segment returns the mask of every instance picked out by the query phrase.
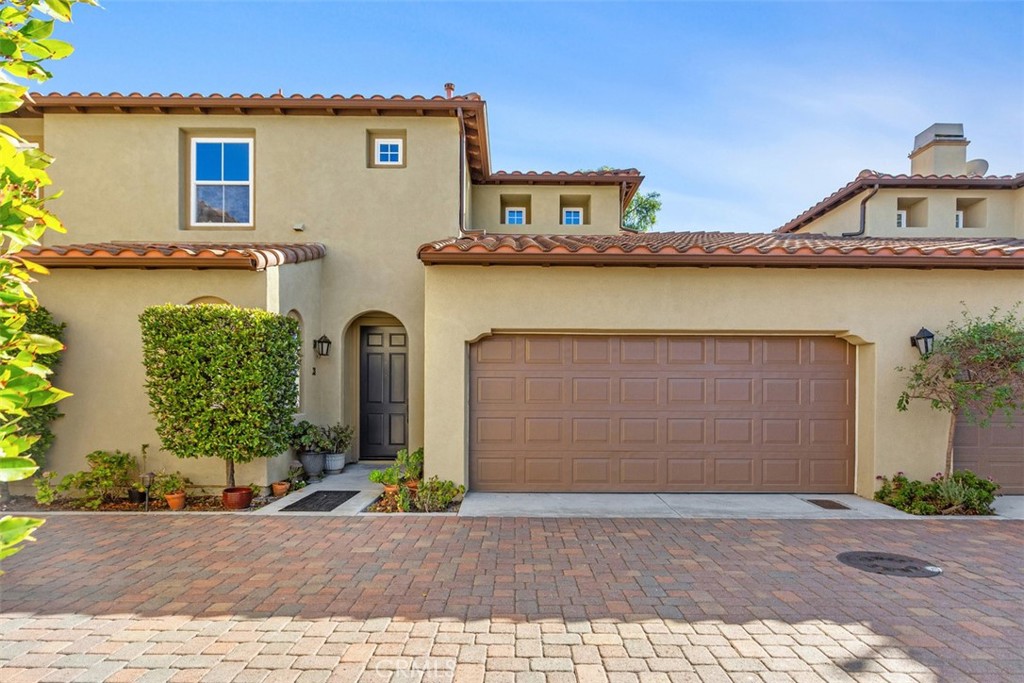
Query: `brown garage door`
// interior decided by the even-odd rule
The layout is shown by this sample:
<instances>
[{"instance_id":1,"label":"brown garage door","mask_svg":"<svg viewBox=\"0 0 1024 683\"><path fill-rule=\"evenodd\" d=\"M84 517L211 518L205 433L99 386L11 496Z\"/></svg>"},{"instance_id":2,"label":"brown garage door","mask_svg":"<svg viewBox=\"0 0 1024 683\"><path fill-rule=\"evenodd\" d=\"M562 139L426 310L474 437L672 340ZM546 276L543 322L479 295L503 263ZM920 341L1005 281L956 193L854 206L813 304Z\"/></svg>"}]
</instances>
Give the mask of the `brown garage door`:
<instances>
[{"instance_id":1,"label":"brown garage door","mask_svg":"<svg viewBox=\"0 0 1024 683\"><path fill-rule=\"evenodd\" d=\"M991 478L1001 485L1000 494L1024 494L1024 411L1008 418L1000 412L996 414L989 425L983 428L962 421L958 422L954 445L954 464L957 469L968 469L982 476Z\"/></svg>"},{"instance_id":2,"label":"brown garage door","mask_svg":"<svg viewBox=\"0 0 1024 683\"><path fill-rule=\"evenodd\" d=\"M470 346L470 487L482 491L679 491L852 492L854 468L854 348L842 340L821 337L567 336L497 335Z\"/></svg>"}]
</instances>

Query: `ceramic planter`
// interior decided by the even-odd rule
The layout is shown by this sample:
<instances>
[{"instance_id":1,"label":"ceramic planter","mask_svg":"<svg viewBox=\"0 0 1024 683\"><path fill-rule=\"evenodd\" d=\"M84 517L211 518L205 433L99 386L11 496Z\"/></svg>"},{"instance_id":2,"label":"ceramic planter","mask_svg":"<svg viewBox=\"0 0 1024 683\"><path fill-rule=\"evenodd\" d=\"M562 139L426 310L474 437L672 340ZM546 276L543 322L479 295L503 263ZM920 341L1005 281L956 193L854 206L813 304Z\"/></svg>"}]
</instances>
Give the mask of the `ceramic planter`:
<instances>
[{"instance_id":1,"label":"ceramic planter","mask_svg":"<svg viewBox=\"0 0 1024 683\"><path fill-rule=\"evenodd\" d=\"M231 487L223 489L222 496L222 503L225 508L231 510L240 510L248 508L251 503L253 496L253 490L249 487Z\"/></svg>"},{"instance_id":2,"label":"ceramic planter","mask_svg":"<svg viewBox=\"0 0 1024 683\"><path fill-rule=\"evenodd\" d=\"M330 453L325 455L324 472L329 475L332 474L337 474L342 471L346 463L346 455L343 453Z\"/></svg>"},{"instance_id":3,"label":"ceramic planter","mask_svg":"<svg viewBox=\"0 0 1024 683\"><path fill-rule=\"evenodd\" d=\"M173 511L179 511L185 508L185 494L184 491L170 494L165 494L165 499L169 507Z\"/></svg>"},{"instance_id":4,"label":"ceramic planter","mask_svg":"<svg viewBox=\"0 0 1024 683\"><path fill-rule=\"evenodd\" d=\"M275 497L280 497L285 495L288 491L290 487L290 482L286 481L279 481L271 483L272 492Z\"/></svg>"},{"instance_id":5,"label":"ceramic planter","mask_svg":"<svg viewBox=\"0 0 1024 683\"><path fill-rule=\"evenodd\" d=\"M300 453L299 458L308 479L317 479L321 477L324 467L324 453Z\"/></svg>"}]
</instances>

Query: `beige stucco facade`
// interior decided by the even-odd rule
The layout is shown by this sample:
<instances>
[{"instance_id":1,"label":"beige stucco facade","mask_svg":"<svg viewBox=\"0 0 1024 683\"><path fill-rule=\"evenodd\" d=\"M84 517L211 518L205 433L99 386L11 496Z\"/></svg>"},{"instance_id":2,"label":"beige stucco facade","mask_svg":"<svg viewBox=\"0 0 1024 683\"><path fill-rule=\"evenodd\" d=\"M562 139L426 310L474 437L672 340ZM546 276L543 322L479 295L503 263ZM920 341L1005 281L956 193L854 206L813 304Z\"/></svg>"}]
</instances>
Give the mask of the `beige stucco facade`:
<instances>
[{"instance_id":1,"label":"beige stucco facade","mask_svg":"<svg viewBox=\"0 0 1024 683\"><path fill-rule=\"evenodd\" d=\"M925 479L944 467L949 418L919 403L907 413L897 413L895 404L903 383L896 367L912 364L917 356L908 339L923 325L937 330L959 315L961 300L974 312L1009 306L1024 297L1024 275L1018 272L882 269L684 268L607 267L457 266L432 265L426 268L425 442L428 474L463 482L468 481L468 345L492 333L696 334L823 335L843 338L857 347L856 493L871 496L876 475L900 471Z\"/></svg>"},{"instance_id":2,"label":"beige stucco facade","mask_svg":"<svg viewBox=\"0 0 1024 683\"><path fill-rule=\"evenodd\" d=\"M477 185L473 187L471 225L474 230L485 230L491 233L582 233L615 234L620 230L621 223L620 206L620 192L618 186L570 186L520 185L503 184L499 185ZM503 224L503 203L513 206L526 206L530 222L526 225L516 226ZM578 207L584 210L585 224L577 226L561 225L562 207L569 208Z\"/></svg>"}]
</instances>

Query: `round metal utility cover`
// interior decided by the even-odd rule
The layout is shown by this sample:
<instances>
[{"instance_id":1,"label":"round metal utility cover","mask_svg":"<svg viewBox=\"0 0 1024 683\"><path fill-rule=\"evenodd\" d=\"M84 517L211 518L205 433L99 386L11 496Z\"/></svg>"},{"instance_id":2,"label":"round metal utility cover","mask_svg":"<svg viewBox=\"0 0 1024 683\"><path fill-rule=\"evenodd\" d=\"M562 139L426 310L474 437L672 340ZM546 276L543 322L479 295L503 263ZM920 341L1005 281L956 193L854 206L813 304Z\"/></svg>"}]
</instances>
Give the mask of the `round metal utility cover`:
<instances>
[{"instance_id":1,"label":"round metal utility cover","mask_svg":"<svg viewBox=\"0 0 1024 683\"><path fill-rule=\"evenodd\" d=\"M878 574L916 578L928 578L938 576L943 570L927 561L911 557L895 554L871 551L852 551L839 554L836 558L844 564L864 571Z\"/></svg>"}]
</instances>

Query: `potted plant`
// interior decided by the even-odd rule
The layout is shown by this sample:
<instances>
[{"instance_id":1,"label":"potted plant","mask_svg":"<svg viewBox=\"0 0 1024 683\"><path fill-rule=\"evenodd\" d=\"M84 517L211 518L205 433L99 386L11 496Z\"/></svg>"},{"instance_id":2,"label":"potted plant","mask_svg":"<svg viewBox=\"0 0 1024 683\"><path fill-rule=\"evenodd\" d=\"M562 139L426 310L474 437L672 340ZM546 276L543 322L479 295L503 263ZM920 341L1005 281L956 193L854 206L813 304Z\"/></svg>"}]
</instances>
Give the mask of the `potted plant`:
<instances>
[{"instance_id":1,"label":"potted plant","mask_svg":"<svg viewBox=\"0 0 1024 683\"><path fill-rule=\"evenodd\" d=\"M346 453L351 443L354 432L353 428L339 422L334 425L322 428L326 448L324 470L326 474L336 474L342 471L346 463Z\"/></svg>"},{"instance_id":2,"label":"potted plant","mask_svg":"<svg viewBox=\"0 0 1024 683\"><path fill-rule=\"evenodd\" d=\"M308 421L304 420L296 424L293 428L291 440L291 444L299 458L308 479L318 478L323 474L325 454L330 445L322 429Z\"/></svg>"},{"instance_id":3,"label":"potted plant","mask_svg":"<svg viewBox=\"0 0 1024 683\"><path fill-rule=\"evenodd\" d=\"M185 507L186 493L186 487L192 483L188 478L184 477L178 472L171 473L161 472L154 479L151 491L157 495L163 495L170 509L176 511L181 510Z\"/></svg>"},{"instance_id":4,"label":"potted plant","mask_svg":"<svg viewBox=\"0 0 1024 683\"><path fill-rule=\"evenodd\" d=\"M410 453L406 448L399 451L396 456L396 463L402 472L401 483L415 495L423 475L424 457L424 450L422 447Z\"/></svg>"},{"instance_id":5,"label":"potted plant","mask_svg":"<svg viewBox=\"0 0 1024 683\"><path fill-rule=\"evenodd\" d=\"M272 492L274 497L281 497L285 495L290 488L291 484L289 481L281 481L273 482L271 485Z\"/></svg>"},{"instance_id":6,"label":"potted plant","mask_svg":"<svg viewBox=\"0 0 1024 683\"><path fill-rule=\"evenodd\" d=\"M389 496L397 494L401 478L401 467L396 463L383 470L374 470L369 473L369 481L376 483L384 485L384 493Z\"/></svg>"},{"instance_id":7,"label":"potted plant","mask_svg":"<svg viewBox=\"0 0 1024 683\"><path fill-rule=\"evenodd\" d=\"M128 487L128 499L130 503L137 504L143 504L146 498L145 487L141 482L135 482Z\"/></svg>"},{"instance_id":8,"label":"potted plant","mask_svg":"<svg viewBox=\"0 0 1024 683\"><path fill-rule=\"evenodd\" d=\"M240 510L247 509L250 505L252 501L254 493L254 488L250 486L242 486L240 487L228 487L222 490L222 504L225 509L232 510Z\"/></svg>"}]
</instances>

